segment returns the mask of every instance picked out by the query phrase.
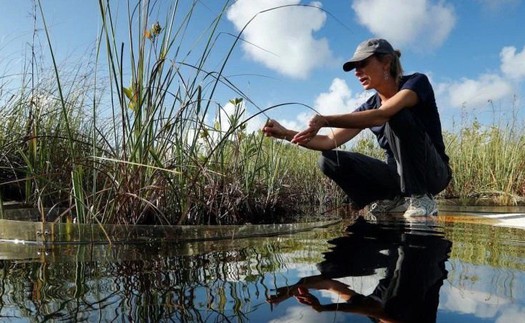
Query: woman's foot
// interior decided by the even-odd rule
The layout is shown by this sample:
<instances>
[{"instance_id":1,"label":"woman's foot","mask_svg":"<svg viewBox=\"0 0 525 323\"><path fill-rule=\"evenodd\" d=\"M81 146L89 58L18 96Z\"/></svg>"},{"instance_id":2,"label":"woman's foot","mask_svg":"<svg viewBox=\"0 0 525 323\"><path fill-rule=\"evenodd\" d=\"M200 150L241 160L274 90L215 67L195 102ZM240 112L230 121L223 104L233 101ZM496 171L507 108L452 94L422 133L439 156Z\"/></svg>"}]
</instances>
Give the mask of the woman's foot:
<instances>
[{"instance_id":1,"label":"woman's foot","mask_svg":"<svg viewBox=\"0 0 525 323\"><path fill-rule=\"evenodd\" d=\"M369 213L376 215L395 213L404 213L407 209L407 204L404 197L398 196L391 200L380 200L370 204L369 209Z\"/></svg>"},{"instance_id":2,"label":"woman's foot","mask_svg":"<svg viewBox=\"0 0 525 323\"><path fill-rule=\"evenodd\" d=\"M412 195L408 200L408 207L404 214L404 218L405 217L432 216L437 215L438 211L436 203L432 196L425 194L420 195Z\"/></svg>"}]
</instances>

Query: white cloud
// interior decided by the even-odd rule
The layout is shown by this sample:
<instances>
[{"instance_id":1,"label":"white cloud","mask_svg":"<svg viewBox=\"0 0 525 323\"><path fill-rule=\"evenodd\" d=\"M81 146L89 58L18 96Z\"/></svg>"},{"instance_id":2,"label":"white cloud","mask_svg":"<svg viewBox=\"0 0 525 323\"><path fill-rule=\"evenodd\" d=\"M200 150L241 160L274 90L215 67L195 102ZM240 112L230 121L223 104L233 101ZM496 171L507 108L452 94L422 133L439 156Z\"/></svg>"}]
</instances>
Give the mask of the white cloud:
<instances>
[{"instance_id":1,"label":"white cloud","mask_svg":"<svg viewBox=\"0 0 525 323\"><path fill-rule=\"evenodd\" d=\"M243 101L236 106L231 102L226 103L219 112L214 122L220 121L220 129L224 132L228 130L232 125L232 121L238 119L236 123L237 124L245 122L246 128L246 133L251 133L256 132L261 129L266 121L266 117L261 114L255 115L248 115L247 112L245 101Z\"/></svg>"},{"instance_id":2,"label":"white cloud","mask_svg":"<svg viewBox=\"0 0 525 323\"><path fill-rule=\"evenodd\" d=\"M323 115L327 115L347 113L351 112L357 108L362 103L363 103L370 94L366 92L361 93L354 96L347 84L345 80L339 78L335 78L330 85L328 92L321 93L316 97L313 108L314 110L299 114L297 118L300 124L302 130L307 124L309 119L316 113ZM329 129L323 129L320 133L326 133L330 131Z\"/></svg>"},{"instance_id":3,"label":"white cloud","mask_svg":"<svg viewBox=\"0 0 525 323\"><path fill-rule=\"evenodd\" d=\"M324 115L331 114L339 114L352 112L372 94L365 92L354 94L348 86L345 80L336 77L332 82L327 92L320 93L316 98L313 106L313 110L309 110L298 114L295 120L288 120L280 121L282 125L290 129L301 130L305 128L310 118L316 113ZM329 129L323 129L322 133L327 133Z\"/></svg>"},{"instance_id":4,"label":"white cloud","mask_svg":"<svg viewBox=\"0 0 525 323\"><path fill-rule=\"evenodd\" d=\"M498 323L513 322L518 322L522 321L525 316L525 310L522 308L518 308L520 307L516 306L511 308L506 308L501 315L497 318L496 322Z\"/></svg>"},{"instance_id":5,"label":"white cloud","mask_svg":"<svg viewBox=\"0 0 525 323\"><path fill-rule=\"evenodd\" d=\"M315 311L309 306L300 304L297 302L300 305L288 305L285 312L281 317L274 319L270 320L269 323L298 322L311 323L326 322L326 315L319 313ZM332 315L330 322L344 322L345 316L343 315Z\"/></svg>"},{"instance_id":6,"label":"white cloud","mask_svg":"<svg viewBox=\"0 0 525 323\"><path fill-rule=\"evenodd\" d=\"M253 133L258 131L262 128L265 123L267 119L266 117L259 115L257 116L256 116L247 121L247 125L246 130L247 133Z\"/></svg>"},{"instance_id":7,"label":"white cloud","mask_svg":"<svg viewBox=\"0 0 525 323\"><path fill-rule=\"evenodd\" d=\"M236 125L242 122L243 116L245 112L245 106L244 102L239 103L236 107L232 102L228 102L221 108L219 113L217 122L220 122L220 128L223 132L229 130L234 123Z\"/></svg>"},{"instance_id":8,"label":"white cloud","mask_svg":"<svg viewBox=\"0 0 525 323\"><path fill-rule=\"evenodd\" d=\"M502 48L500 53L501 63L501 69L504 74L510 78L518 80L525 78L525 46L520 53L516 53L516 48L511 46Z\"/></svg>"},{"instance_id":9,"label":"white cloud","mask_svg":"<svg viewBox=\"0 0 525 323\"><path fill-rule=\"evenodd\" d=\"M516 95L519 91L519 84L525 77L525 46L521 52L517 52L515 47L509 46L503 48L500 52L501 65L500 66L501 74L495 73L489 73L483 74L475 79L468 78L464 78L458 81L437 84L435 88L437 97L439 102L443 102L454 108L466 107L469 108L480 108L486 106L489 101L498 101L505 100L512 101L516 99Z\"/></svg>"},{"instance_id":10,"label":"white cloud","mask_svg":"<svg viewBox=\"0 0 525 323\"><path fill-rule=\"evenodd\" d=\"M326 14L321 10L310 7L297 6L301 0L238 0L227 10L227 17L234 25L238 31L242 30L248 21L257 15L250 23L241 36L244 41L241 45L247 57L283 74L295 78L306 78L313 69L321 67L332 61L332 54L328 44L328 40L324 38L315 38L313 34L324 26L326 19ZM311 2L312 6L321 7L320 2ZM272 8L277 9L261 13L259 12ZM291 7L278 8L279 6L289 6Z\"/></svg>"},{"instance_id":11,"label":"white cloud","mask_svg":"<svg viewBox=\"0 0 525 323\"><path fill-rule=\"evenodd\" d=\"M514 94L514 89L511 83L504 78L495 74L485 74L476 79L471 79L465 78L458 82L447 83L439 84L439 90L448 96L450 105L457 108L465 106L474 108L486 105L488 101L495 101Z\"/></svg>"},{"instance_id":12,"label":"white cloud","mask_svg":"<svg viewBox=\"0 0 525 323\"><path fill-rule=\"evenodd\" d=\"M497 314L501 306L506 306L510 303L507 299L493 295L489 292L469 289L465 288L459 288L449 284L444 284L440 292L440 301L439 308L452 312L458 313L471 314L478 318L494 318Z\"/></svg>"},{"instance_id":13,"label":"white cloud","mask_svg":"<svg viewBox=\"0 0 525 323\"><path fill-rule=\"evenodd\" d=\"M336 77L332 82L327 92L319 94L315 100L314 107L317 112L321 114L337 114L351 112L366 100L365 96L371 95L366 92L364 92L356 96L353 95L345 80Z\"/></svg>"},{"instance_id":14,"label":"white cloud","mask_svg":"<svg viewBox=\"0 0 525 323\"><path fill-rule=\"evenodd\" d=\"M408 46L420 51L426 51L440 46L445 40L455 25L456 17L452 6L447 4L443 0L435 4L428 0L408 0L402 1L380 0L354 0L352 7L356 14L360 23L369 29L373 34L386 39L392 42L393 46Z\"/></svg>"}]
</instances>

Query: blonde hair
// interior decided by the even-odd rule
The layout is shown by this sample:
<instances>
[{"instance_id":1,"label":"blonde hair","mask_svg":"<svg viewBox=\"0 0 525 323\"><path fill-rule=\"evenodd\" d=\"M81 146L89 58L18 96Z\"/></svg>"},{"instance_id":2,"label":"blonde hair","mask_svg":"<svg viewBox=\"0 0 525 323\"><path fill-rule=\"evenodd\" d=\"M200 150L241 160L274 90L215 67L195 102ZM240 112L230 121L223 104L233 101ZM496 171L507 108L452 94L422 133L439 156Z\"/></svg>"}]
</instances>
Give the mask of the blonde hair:
<instances>
[{"instance_id":1,"label":"blonde hair","mask_svg":"<svg viewBox=\"0 0 525 323\"><path fill-rule=\"evenodd\" d=\"M385 59L388 59L390 62L390 70L389 72L391 77L393 77L396 81L400 81L403 75L403 69L400 60L401 52L395 49L393 53L385 54L376 54L376 55L381 62L385 62Z\"/></svg>"}]
</instances>

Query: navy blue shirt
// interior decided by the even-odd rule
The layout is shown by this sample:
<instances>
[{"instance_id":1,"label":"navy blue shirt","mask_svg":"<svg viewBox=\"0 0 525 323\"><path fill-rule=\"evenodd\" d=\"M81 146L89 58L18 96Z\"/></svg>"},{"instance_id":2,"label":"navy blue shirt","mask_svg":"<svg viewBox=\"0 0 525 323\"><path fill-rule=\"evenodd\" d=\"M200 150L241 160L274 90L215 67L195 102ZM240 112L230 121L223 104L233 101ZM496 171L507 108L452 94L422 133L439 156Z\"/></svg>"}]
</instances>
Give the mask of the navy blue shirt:
<instances>
[{"instance_id":1,"label":"navy blue shirt","mask_svg":"<svg viewBox=\"0 0 525 323\"><path fill-rule=\"evenodd\" d=\"M448 164L449 158L445 152L445 146L443 140L441 123L433 89L426 75L419 73L413 73L415 74L403 76L401 80L399 90L408 89L416 93L418 97L418 102L416 106L409 108L409 110L423 125L437 151L442 158L444 162ZM385 125L371 127L370 129L376 136L380 147L386 150L388 157L392 157L392 153L388 145L387 139L384 135L384 129ZM362 111L379 108L381 105L381 100L378 94L376 93L354 111Z\"/></svg>"}]
</instances>

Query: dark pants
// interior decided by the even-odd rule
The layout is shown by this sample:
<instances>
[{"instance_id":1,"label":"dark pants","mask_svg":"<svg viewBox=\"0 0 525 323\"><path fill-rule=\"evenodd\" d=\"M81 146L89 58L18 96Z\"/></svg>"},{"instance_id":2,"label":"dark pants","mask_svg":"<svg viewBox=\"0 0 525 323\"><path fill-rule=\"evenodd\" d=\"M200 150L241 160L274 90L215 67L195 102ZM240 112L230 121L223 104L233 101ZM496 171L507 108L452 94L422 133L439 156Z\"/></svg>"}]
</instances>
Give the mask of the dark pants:
<instances>
[{"instance_id":1,"label":"dark pants","mask_svg":"<svg viewBox=\"0 0 525 323\"><path fill-rule=\"evenodd\" d=\"M324 174L336 182L346 193L356 208L361 208L376 200L391 199L399 195L406 196L423 194L427 193L434 195L446 188L451 178L451 171L436 150L423 126L412 114L409 110L404 109L389 120L385 126L385 134L394 157L389 163L357 153L338 150L324 151L319 160L319 165Z\"/></svg>"}]
</instances>

